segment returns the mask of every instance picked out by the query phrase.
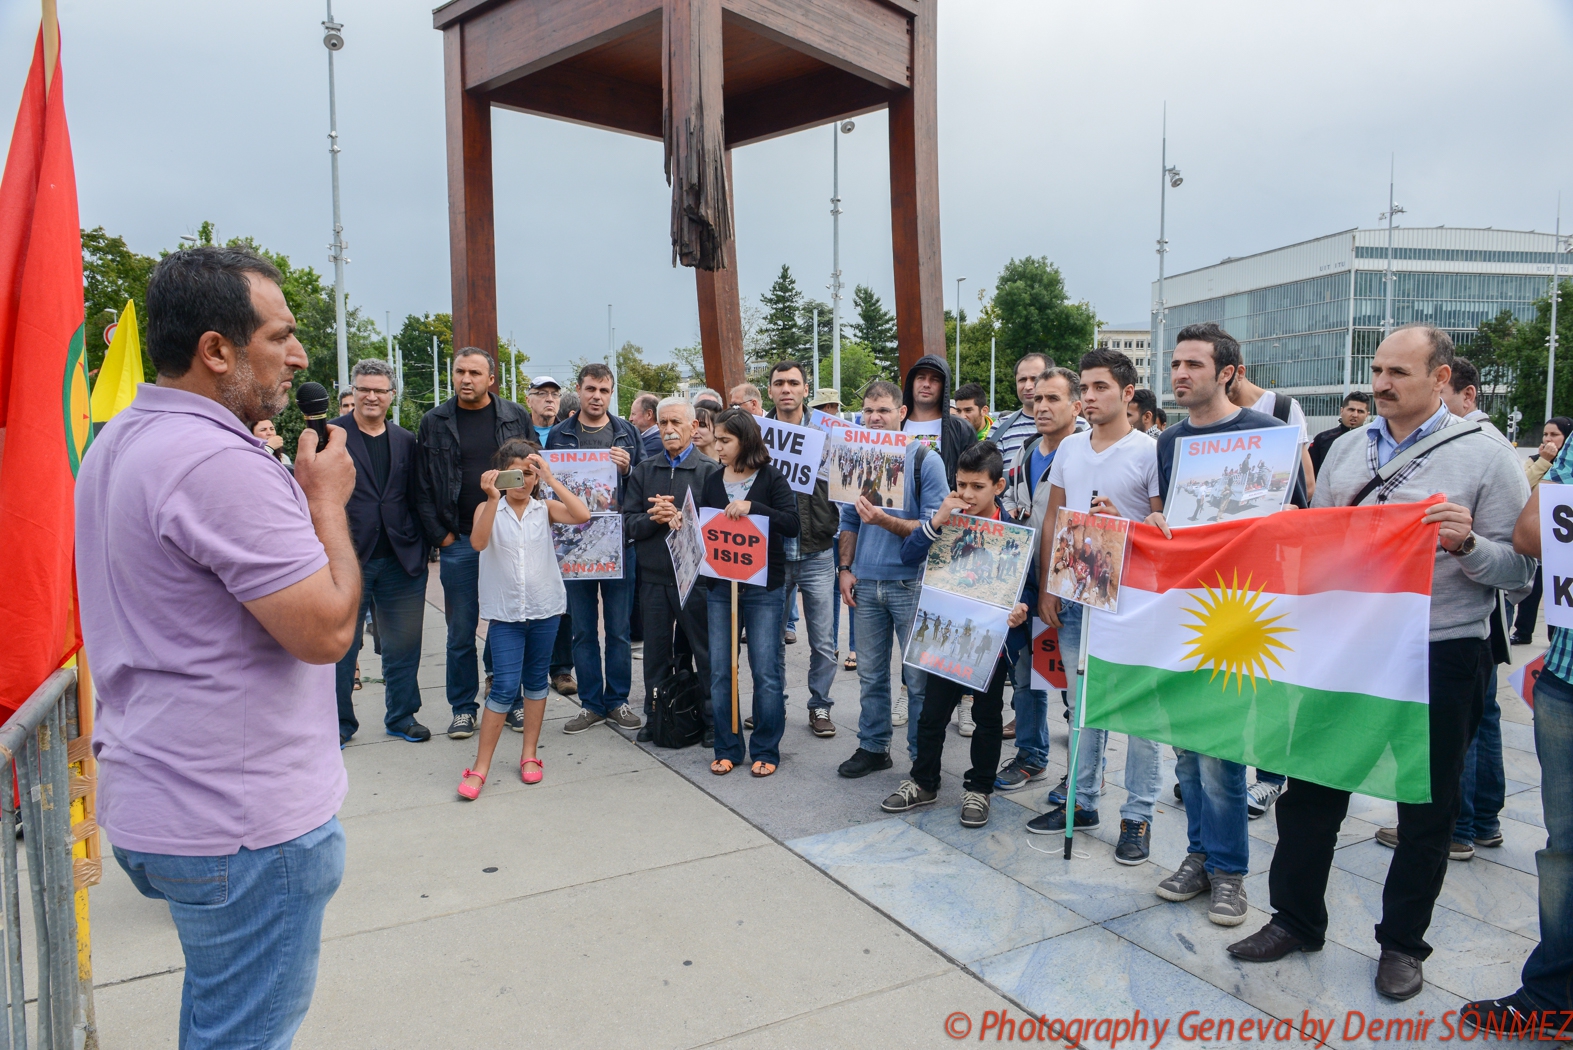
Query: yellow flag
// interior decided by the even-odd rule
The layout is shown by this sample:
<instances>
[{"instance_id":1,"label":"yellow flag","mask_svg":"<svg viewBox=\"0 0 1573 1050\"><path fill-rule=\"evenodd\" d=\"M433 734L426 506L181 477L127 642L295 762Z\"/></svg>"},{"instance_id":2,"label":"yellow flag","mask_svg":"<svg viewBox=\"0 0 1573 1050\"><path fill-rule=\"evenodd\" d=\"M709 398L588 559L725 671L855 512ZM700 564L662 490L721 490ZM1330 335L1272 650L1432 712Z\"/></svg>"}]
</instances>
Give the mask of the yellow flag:
<instances>
[{"instance_id":1,"label":"yellow flag","mask_svg":"<svg viewBox=\"0 0 1573 1050\"><path fill-rule=\"evenodd\" d=\"M94 423L101 423L110 419L134 400L138 384L143 380L143 365L134 303L129 299L118 322L91 394L91 415Z\"/></svg>"}]
</instances>

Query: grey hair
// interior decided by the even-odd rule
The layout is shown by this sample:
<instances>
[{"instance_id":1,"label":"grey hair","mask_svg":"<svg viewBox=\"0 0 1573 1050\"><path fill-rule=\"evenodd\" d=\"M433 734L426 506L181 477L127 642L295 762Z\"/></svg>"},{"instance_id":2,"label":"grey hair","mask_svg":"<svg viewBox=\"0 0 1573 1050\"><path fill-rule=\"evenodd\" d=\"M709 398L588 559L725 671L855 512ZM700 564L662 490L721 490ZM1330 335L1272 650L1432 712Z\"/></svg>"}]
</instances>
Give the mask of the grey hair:
<instances>
[{"instance_id":1,"label":"grey hair","mask_svg":"<svg viewBox=\"0 0 1573 1050\"><path fill-rule=\"evenodd\" d=\"M686 399L675 396L668 396L659 401L654 411L658 420L661 411L670 407L680 408L684 410L689 421L693 420L695 416L693 405Z\"/></svg>"},{"instance_id":2,"label":"grey hair","mask_svg":"<svg viewBox=\"0 0 1573 1050\"><path fill-rule=\"evenodd\" d=\"M398 385L396 371L391 364L384 360L373 358L365 358L357 362L353 367L351 373L351 382L362 376L379 376L387 378L390 384L390 388L396 389Z\"/></svg>"},{"instance_id":3,"label":"grey hair","mask_svg":"<svg viewBox=\"0 0 1573 1050\"><path fill-rule=\"evenodd\" d=\"M690 394L690 403L696 403L700 400L707 398L711 398L717 402L724 404L725 400L718 391L708 387L703 387Z\"/></svg>"},{"instance_id":4,"label":"grey hair","mask_svg":"<svg viewBox=\"0 0 1573 1050\"><path fill-rule=\"evenodd\" d=\"M1072 401L1079 401L1081 397L1081 386L1078 373L1066 368L1057 366L1046 369L1038 375L1037 382L1058 378L1066 381Z\"/></svg>"},{"instance_id":5,"label":"grey hair","mask_svg":"<svg viewBox=\"0 0 1573 1050\"><path fill-rule=\"evenodd\" d=\"M1410 330L1416 330L1422 333L1429 341L1430 351L1427 361L1427 372L1431 373L1443 365L1453 367L1455 362L1454 342L1446 332L1436 326L1426 323L1418 322L1400 326L1394 330L1393 335Z\"/></svg>"}]
</instances>

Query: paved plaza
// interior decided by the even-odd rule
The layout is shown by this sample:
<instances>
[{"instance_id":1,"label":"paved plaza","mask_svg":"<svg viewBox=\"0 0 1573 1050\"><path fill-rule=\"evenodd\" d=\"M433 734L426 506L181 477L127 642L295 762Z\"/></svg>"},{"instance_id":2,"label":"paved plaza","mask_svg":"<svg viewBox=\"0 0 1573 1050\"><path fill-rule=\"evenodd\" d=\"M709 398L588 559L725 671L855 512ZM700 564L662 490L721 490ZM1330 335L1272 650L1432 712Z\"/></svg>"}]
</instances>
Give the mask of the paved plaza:
<instances>
[{"instance_id":1,"label":"paved plaza","mask_svg":"<svg viewBox=\"0 0 1573 1050\"><path fill-rule=\"evenodd\" d=\"M480 801L459 803L453 791L475 742L446 740L441 593L432 574L421 679L430 743L415 746L382 734L380 670L368 644L357 706L363 728L344 753L351 789L341 815L350 846L344 884L328 909L316 999L295 1044L303 1050L418 1047L910 1047L954 1045L944 1025L959 1012L975 1041L986 1017L1178 1018L1334 1019L1327 1046L1354 1045L1339 1036L1351 1009L1368 1017L1439 1017L1466 999L1510 993L1537 935L1534 851L1545 843L1529 710L1500 676L1508 796L1503 846L1450 865L1431 929L1426 990L1404 1005L1382 1001L1372 989L1381 885L1391 853L1372 840L1377 827L1397 821L1394 804L1357 796L1344 827L1328 893L1332 922L1326 950L1259 967L1232 962L1223 947L1266 922L1267 874L1276 828L1272 815L1251 823L1250 918L1232 931L1208 923L1205 896L1182 905L1163 902L1152 890L1185 856L1185 824L1169 758L1149 864L1115 864L1123 748L1111 745L1100 830L1077 836L1074 859L1063 860L1058 839L1023 832L1065 766L1064 721L1056 721L1052 776L1023 792L995 798L988 828L963 830L957 817L968 743L950 730L940 804L899 819L877 807L907 773L900 736L895 770L848 782L834 768L856 748L857 675L840 671L833 689L838 736L819 740L806 729L807 625L788 649L788 721L779 773L767 780L709 774L706 749L657 750L603 726L570 738L559 731L577 707L553 694L541 743L545 783L526 788L515 775L518 736L506 732ZM104 1048L174 1048L183 959L165 905L139 897L112 861L92 898L97 1013Z\"/></svg>"}]
</instances>

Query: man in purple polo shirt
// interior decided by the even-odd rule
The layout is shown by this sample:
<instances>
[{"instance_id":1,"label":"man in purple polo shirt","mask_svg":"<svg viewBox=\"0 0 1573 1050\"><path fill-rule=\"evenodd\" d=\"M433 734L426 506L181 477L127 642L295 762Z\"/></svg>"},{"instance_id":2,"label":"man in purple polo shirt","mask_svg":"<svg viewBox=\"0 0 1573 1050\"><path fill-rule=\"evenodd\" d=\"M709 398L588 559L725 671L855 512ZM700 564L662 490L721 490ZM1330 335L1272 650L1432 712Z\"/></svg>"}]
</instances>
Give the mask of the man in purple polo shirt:
<instances>
[{"instance_id":1,"label":"man in purple polo shirt","mask_svg":"<svg viewBox=\"0 0 1573 1050\"><path fill-rule=\"evenodd\" d=\"M335 817L347 789L339 746L333 663L346 652L356 629L362 578L344 512L355 478L342 429L333 428L325 450L308 429L299 443L293 479L250 429L285 408L295 371L308 365L273 265L247 250L198 247L169 255L153 270L146 295L148 348L159 378L103 429L85 458L77 484L77 565L83 629L99 692L93 749L101 768L98 813L117 860L143 895L168 901L187 962L178 1031L181 1050L225 1047L288 1048L305 1015L315 983L323 913L344 872L344 834Z\"/></svg>"}]
</instances>

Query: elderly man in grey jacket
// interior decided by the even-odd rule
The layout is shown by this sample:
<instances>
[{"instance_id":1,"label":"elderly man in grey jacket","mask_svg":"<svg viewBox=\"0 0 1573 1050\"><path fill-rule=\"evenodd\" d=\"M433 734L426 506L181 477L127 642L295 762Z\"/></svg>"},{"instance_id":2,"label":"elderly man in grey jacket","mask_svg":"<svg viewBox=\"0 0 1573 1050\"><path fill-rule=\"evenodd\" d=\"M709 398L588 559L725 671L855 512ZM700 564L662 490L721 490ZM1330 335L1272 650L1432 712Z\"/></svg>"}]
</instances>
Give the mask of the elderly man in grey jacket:
<instances>
[{"instance_id":1,"label":"elderly man in grey jacket","mask_svg":"<svg viewBox=\"0 0 1573 1050\"><path fill-rule=\"evenodd\" d=\"M1425 324L1397 329L1376 349L1371 378L1380 418L1334 441L1319 475L1313 507L1421 502L1440 492L1447 500L1429 509L1424 520L1439 526L1430 611L1429 703L1431 803L1399 805L1398 841L1384 886L1382 919L1374 931L1381 950L1375 981L1376 991L1392 1000L1410 999L1423 987L1422 962L1432 950L1424 938L1445 876L1452 830L1459 809L1459 779L1465 753L1481 719L1485 687L1492 668L1488 623L1497 590L1513 591L1528 585L1536 561L1513 551L1513 527L1530 494L1515 452L1476 424L1453 415L1441 399L1454 365L1453 343L1445 333ZM1350 793L1294 778L1277 806L1278 839L1268 879L1274 915L1267 926L1227 950L1238 959L1271 962L1292 952L1320 950L1328 924L1325 892L1339 828L1347 812Z\"/></svg>"}]
</instances>

